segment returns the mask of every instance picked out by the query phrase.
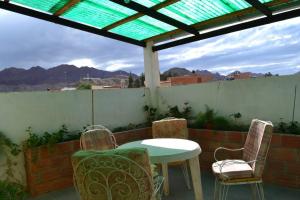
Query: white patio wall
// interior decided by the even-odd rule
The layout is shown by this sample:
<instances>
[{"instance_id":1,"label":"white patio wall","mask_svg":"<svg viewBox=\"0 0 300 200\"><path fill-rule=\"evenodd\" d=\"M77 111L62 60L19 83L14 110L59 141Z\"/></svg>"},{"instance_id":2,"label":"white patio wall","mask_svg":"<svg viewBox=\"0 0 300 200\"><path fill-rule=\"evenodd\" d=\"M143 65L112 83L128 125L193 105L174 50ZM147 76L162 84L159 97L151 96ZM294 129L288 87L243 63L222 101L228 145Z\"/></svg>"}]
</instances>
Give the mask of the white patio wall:
<instances>
[{"instance_id":1,"label":"white patio wall","mask_svg":"<svg viewBox=\"0 0 300 200\"><path fill-rule=\"evenodd\" d=\"M293 115L295 91L295 86L297 86L297 94L295 112L295 120L300 121L300 75L294 75L290 76L272 77L263 78L265 77L245 80L223 81L181 86L169 87L159 89L159 107L162 113L167 109L168 105L172 106L176 105L183 106L183 102L189 102L195 114L205 110L205 104L217 111L219 115L228 116L234 113L240 112L242 116L241 120L246 123L249 123L251 119L256 118L278 122L281 118L285 121L291 121Z\"/></svg>"},{"instance_id":2,"label":"white patio wall","mask_svg":"<svg viewBox=\"0 0 300 200\"><path fill-rule=\"evenodd\" d=\"M19 143L29 137L24 132L30 125L36 133L40 133L57 130L62 124L66 124L71 130L80 130L84 126L88 124L92 124L93 115L92 106L92 96L94 95L94 118L95 124L102 124L110 128L114 128L120 126L125 126L131 123L136 124L145 122L145 115L142 108L145 104L149 104L149 89L139 88L141 89L104 90L94 91L93 95L91 91L42 92L4 93L0 93L0 130L15 142ZM158 96L159 108L162 112L167 109L168 105L172 106L177 105L182 106L184 102L189 102L192 107L195 114L205 109L205 104L214 109L221 115L226 116L239 111L242 115L242 120L247 123L253 118L258 118L278 122L281 118L286 121L291 121L294 112L295 120L300 121L300 75L296 76L285 76L279 77L259 78L247 80L225 81L173 87L167 88L158 88ZM18 164L16 172L21 182L25 183L25 177L23 156L21 154L17 159ZM294 110L295 88L297 86L297 96ZM0 176L3 177L4 169L6 168L0 167ZM5 161L0 157L0 166Z\"/></svg>"},{"instance_id":3,"label":"white patio wall","mask_svg":"<svg viewBox=\"0 0 300 200\"><path fill-rule=\"evenodd\" d=\"M148 89L142 88L137 89L124 89L102 90L94 91L94 118L95 124L101 124L111 129L121 126L126 126L130 123L135 124L144 123L146 119L145 114L143 110L144 105L148 102L147 94L149 93Z\"/></svg>"},{"instance_id":4,"label":"white patio wall","mask_svg":"<svg viewBox=\"0 0 300 200\"><path fill-rule=\"evenodd\" d=\"M91 124L92 109L91 102L91 91L68 91L64 92L34 92L0 93L0 130L14 141L16 142L20 142L28 137L25 133L25 131L30 125L35 133L42 133L46 131L54 131L59 129L64 124L72 130L76 130L80 129L87 124Z\"/></svg>"},{"instance_id":5,"label":"white patio wall","mask_svg":"<svg viewBox=\"0 0 300 200\"><path fill-rule=\"evenodd\" d=\"M53 131L57 130L64 124L71 130L81 130L84 126L92 124L92 92L88 90L84 91L47 92L34 92L0 93L0 130L14 141L19 143L28 137L25 133L25 131L30 125L35 133L42 133L46 131ZM146 97L147 89L141 88L139 89L126 89L118 90L118 89L94 91L94 116L95 124L101 124L110 128L114 128L120 126L125 126L131 123L137 124L145 121L145 115L143 111L143 106L147 103Z\"/></svg>"},{"instance_id":6,"label":"white patio wall","mask_svg":"<svg viewBox=\"0 0 300 200\"><path fill-rule=\"evenodd\" d=\"M25 131L30 125L35 133L42 134L46 131L55 131L64 124L71 130L82 130L83 126L91 124L93 119L92 102L92 91L87 90L83 91L47 92L32 92L0 93L0 131L17 143L24 141L28 136ZM117 90L119 89L94 91L94 118L95 124L101 124L110 128L114 128L120 126L125 126L131 123L137 124L145 121L145 115L143 111L143 106L147 103L148 89L141 88L139 89L127 89ZM23 153L15 157L13 156L10 158L19 163L14 167L15 171L15 176L21 183L26 184ZM2 180L6 177L4 164L6 159L0 154L0 176Z\"/></svg>"}]
</instances>

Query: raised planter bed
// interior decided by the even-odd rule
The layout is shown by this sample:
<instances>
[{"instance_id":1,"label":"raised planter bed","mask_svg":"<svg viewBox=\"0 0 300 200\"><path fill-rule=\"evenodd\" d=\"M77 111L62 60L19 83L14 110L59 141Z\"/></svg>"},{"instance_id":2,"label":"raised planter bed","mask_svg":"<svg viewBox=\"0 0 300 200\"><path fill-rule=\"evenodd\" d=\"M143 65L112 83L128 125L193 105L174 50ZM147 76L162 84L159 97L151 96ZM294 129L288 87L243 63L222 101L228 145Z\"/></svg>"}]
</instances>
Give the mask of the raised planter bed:
<instances>
[{"instance_id":1,"label":"raised planter bed","mask_svg":"<svg viewBox=\"0 0 300 200\"><path fill-rule=\"evenodd\" d=\"M73 185L73 173L70 158L73 153L79 150L79 140L70 141L56 144L51 147L45 146L25 150L25 160L27 176L28 190L32 196L36 196L48 192L62 189ZM300 136L296 135L278 134L274 133L263 178L265 182L276 184L289 187L300 188ZM214 162L213 153L215 149L221 146L232 148L239 148L243 146L247 135L245 132L204 130L196 129L189 129L189 138L199 143L202 149L200 157L200 162L201 170L211 170L211 164ZM123 144L132 141L152 138L151 128L144 128L127 131L114 133L118 144ZM241 156L241 153L227 154L218 154L220 158L233 158Z\"/></svg>"},{"instance_id":2,"label":"raised planter bed","mask_svg":"<svg viewBox=\"0 0 300 200\"><path fill-rule=\"evenodd\" d=\"M25 157L25 162L27 178L27 185L29 192L31 196L35 196L52 191L59 190L73 185L73 171L70 158L72 154L80 149L79 140L75 140L56 144L50 147L44 146L33 148L27 149L24 151ZM114 133L118 144L122 144L127 142L149 138L151 138L151 128L143 128L129 131Z\"/></svg>"}]
</instances>

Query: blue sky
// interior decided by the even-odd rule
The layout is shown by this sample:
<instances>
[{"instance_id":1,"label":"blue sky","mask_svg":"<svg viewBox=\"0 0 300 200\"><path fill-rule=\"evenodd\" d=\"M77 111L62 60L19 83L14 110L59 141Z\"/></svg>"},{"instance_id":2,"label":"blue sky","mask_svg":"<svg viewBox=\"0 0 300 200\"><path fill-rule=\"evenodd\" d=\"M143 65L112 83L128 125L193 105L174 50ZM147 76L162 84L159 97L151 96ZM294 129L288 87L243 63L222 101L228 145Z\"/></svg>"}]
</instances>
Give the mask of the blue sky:
<instances>
[{"instance_id":1,"label":"blue sky","mask_svg":"<svg viewBox=\"0 0 300 200\"><path fill-rule=\"evenodd\" d=\"M6 11L0 10L0 70L8 67L29 68L35 66L40 66L47 68L59 65L64 63L73 64L79 67L84 66L94 67L105 70L114 71L119 69L132 72L139 73L143 72L143 48L88 33ZM165 50L159 51L160 67L162 72L172 67L184 67L191 70L195 69L212 71L227 74L236 70L263 73L269 72L281 74L291 74L300 71L300 18L295 18L290 20L234 33L188 44Z\"/></svg>"}]
</instances>

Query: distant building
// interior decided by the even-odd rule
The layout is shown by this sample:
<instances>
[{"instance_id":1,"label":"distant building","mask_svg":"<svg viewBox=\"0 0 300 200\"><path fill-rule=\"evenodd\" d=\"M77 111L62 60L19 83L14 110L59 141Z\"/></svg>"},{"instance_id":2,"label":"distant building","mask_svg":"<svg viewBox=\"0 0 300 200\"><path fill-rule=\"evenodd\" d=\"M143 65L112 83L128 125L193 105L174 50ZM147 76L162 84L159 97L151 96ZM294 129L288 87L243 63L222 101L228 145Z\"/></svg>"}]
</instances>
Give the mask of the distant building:
<instances>
[{"instance_id":1,"label":"distant building","mask_svg":"<svg viewBox=\"0 0 300 200\"><path fill-rule=\"evenodd\" d=\"M192 75L179 76L173 77L168 77L166 81L161 81L160 83L161 87L166 87L179 85L183 85L194 84L207 82L215 80L214 79L213 75L200 75L194 74Z\"/></svg>"},{"instance_id":2,"label":"distant building","mask_svg":"<svg viewBox=\"0 0 300 200\"><path fill-rule=\"evenodd\" d=\"M227 75L226 79L229 80L235 80L244 79L248 79L253 78L253 76L251 72L242 72L236 71L232 73L228 75Z\"/></svg>"},{"instance_id":3,"label":"distant building","mask_svg":"<svg viewBox=\"0 0 300 200\"><path fill-rule=\"evenodd\" d=\"M64 87L60 90L63 91L72 91L78 89L74 87ZM47 91L52 91L50 89Z\"/></svg>"}]
</instances>

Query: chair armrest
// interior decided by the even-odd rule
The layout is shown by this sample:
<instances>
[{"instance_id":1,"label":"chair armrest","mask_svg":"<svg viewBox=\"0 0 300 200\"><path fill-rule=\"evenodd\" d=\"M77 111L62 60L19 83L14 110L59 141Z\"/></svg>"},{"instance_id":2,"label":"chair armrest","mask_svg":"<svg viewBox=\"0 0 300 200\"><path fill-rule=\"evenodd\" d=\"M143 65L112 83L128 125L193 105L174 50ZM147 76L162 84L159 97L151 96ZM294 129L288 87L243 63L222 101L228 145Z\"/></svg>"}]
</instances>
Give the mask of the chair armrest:
<instances>
[{"instance_id":1,"label":"chair armrest","mask_svg":"<svg viewBox=\"0 0 300 200\"><path fill-rule=\"evenodd\" d=\"M115 149L116 148L118 147L118 144L117 144L115 136L112 134L111 133L111 138Z\"/></svg>"},{"instance_id":2,"label":"chair armrest","mask_svg":"<svg viewBox=\"0 0 300 200\"><path fill-rule=\"evenodd\" d=\"M233 149L222 147L220 147L218 148L214 151L214 158L216 162L219 161L216 157L217 152L220 150L225 150L234 152L237 151L241 151L245 148Z\"/></svg>"}]
</instances>

